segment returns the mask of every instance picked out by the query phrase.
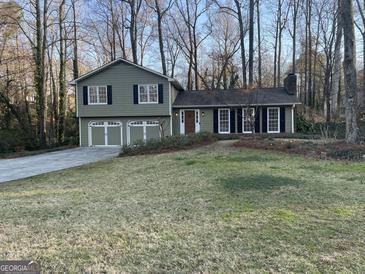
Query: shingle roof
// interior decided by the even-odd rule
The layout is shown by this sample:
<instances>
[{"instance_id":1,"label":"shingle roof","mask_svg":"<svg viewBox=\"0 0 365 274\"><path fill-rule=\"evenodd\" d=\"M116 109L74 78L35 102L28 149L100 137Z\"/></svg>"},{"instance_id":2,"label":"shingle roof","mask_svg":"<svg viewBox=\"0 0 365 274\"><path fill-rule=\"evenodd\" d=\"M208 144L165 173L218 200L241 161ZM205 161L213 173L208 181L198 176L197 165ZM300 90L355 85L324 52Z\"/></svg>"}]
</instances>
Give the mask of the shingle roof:
<instances>
[{"instance_id":1,"label":"shingle roof","mask_svg":"<svg viewBox=\"0 0 365 274\"><path fill-rule=\"evenodd\" d=\"M300 104L295 95L290 95L283 86L278 88L263 88L252 90L237 89L227 90L214 90L192 91L184 91L179 93L176 98L173 107L196 107L229 106L252 105L287 105Z\"/></svg>"}]
</instances>

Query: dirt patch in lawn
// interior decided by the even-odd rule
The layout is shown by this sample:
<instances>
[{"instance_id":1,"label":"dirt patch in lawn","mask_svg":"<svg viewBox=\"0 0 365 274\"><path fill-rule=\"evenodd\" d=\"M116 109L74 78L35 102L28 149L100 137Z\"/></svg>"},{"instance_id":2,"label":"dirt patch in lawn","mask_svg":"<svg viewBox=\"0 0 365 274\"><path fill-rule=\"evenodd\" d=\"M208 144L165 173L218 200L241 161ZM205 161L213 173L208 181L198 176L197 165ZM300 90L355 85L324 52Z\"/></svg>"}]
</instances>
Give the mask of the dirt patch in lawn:
<instances>
[{"instance_id":1,"label":"dirt patch in lawn","mask_svg":"<svg viewBox=\"0 0 365 274\"><path fill-rule=\"evenodd\" d=\"M314 157L325 159L349 160L358 161L365 161L365 144L348 144L343 141L339 141L333 140L326 142L319 140L309 140L287 139L254 138L245 138L238 141L233 144L234 147L241 147L259 149L278 151L291 154L297 154Z\"/></svg>"}]
</instances>

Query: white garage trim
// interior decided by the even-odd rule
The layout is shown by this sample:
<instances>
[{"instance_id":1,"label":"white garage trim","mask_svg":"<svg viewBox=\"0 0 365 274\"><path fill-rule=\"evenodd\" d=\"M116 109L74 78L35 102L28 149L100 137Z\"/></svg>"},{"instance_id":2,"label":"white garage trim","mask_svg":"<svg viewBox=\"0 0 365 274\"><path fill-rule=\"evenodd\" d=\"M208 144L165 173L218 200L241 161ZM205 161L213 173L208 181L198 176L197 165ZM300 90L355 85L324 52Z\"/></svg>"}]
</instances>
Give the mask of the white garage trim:
<instances>
[{"instance_id":1,"label":"white garage trim","mask_svg":"<svg viewBox=\"0 0 365 274\"><path fill-rule=\"evenodd\" d=\"M88 124L88 145L89 147L93 146L98 147L102 147L106 146L111 147L115 147L122 146L123 144L123 129L122 122L120 121L90 121ZM120 127L120 133L121 137L120 141L120 145L109 145L108 142L108 128L112 128L110 127ZM104 128L104 145L93 145L92 142L92 128L96 128L97 127Z\"/></svg>"},{"instance_id":2,"label":"white garage trim","mask_svg":"<svg viewBox=\"0 0 365 274\"><path fill-rule=\"evenodd\" d=\"M158 126L159 127L160 125L159 121L128 121L127 126L127 145L130 145L131 143L131 138L130 133L131 135L130 128L133 127L142 127L143 129L143 141L146 142L147 138L147 127L154 127ZM161 132L159 128L159 137L160 139L161 137Z\"/></svg>"}]
</instances>

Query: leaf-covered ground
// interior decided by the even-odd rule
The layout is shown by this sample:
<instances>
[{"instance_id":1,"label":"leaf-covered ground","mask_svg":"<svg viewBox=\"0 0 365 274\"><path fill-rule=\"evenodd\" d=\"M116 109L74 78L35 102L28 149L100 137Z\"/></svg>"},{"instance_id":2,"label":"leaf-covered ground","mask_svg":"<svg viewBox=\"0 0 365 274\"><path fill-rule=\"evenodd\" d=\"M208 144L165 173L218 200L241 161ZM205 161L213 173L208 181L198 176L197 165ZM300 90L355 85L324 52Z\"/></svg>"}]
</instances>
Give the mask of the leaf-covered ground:
<instances>
[{"instance_id":1,"label":"leaf-covered ground","mask_svg":"<svg viewBox=\"0 0 365 274\"><path fill-rule=\"evenodd\" d=\"M193 150L157 155L120 158L91 165L0 185L0 259L32 259L40 262L45 272L114 272L139 273L143 272L164 273L170 272L195 273L267 273L286 272L365 273L365 163L356 163L318 160L257 150L239 149L217 144Z\"/></svg>"}]
</instances>

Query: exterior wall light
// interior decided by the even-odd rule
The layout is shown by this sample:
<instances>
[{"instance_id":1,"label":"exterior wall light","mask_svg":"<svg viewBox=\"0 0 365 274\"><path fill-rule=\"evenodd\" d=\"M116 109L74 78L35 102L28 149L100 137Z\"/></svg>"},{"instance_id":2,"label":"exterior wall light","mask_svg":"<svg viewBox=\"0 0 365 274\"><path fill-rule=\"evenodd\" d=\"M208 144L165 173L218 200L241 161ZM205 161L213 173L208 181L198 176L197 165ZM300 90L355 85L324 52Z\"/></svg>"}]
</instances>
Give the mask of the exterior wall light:
<instances>
[{"instance_id":1,"label":"exterior wall light","mask_svg":"<svg viewBox=\"0 0 365 274\"><path fill-rule=\"evenodd\" d=\"M205 115L205 112L202 112L202 117L206 116Z\"/></svg>"}]
</instances>

